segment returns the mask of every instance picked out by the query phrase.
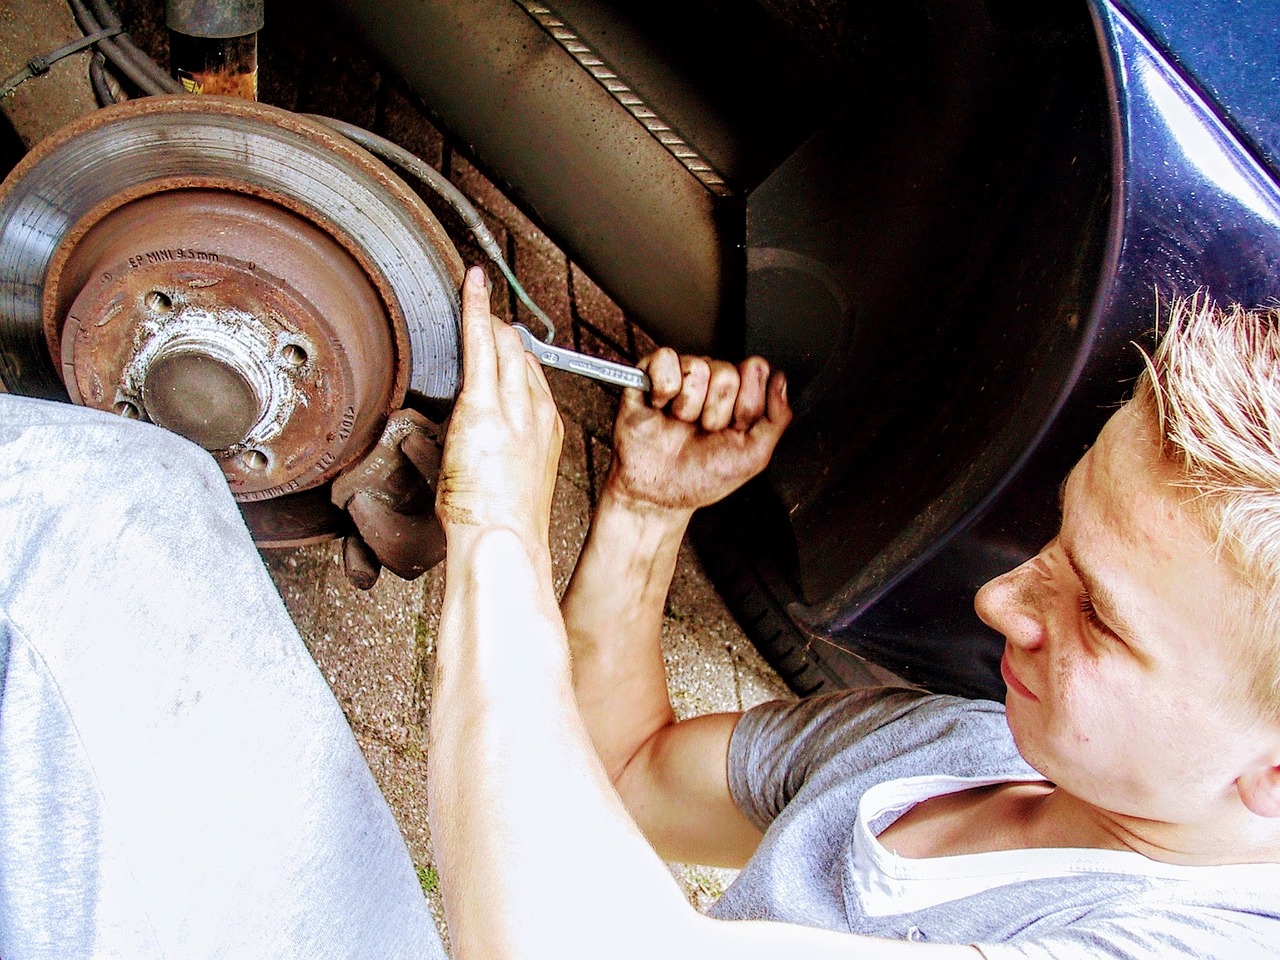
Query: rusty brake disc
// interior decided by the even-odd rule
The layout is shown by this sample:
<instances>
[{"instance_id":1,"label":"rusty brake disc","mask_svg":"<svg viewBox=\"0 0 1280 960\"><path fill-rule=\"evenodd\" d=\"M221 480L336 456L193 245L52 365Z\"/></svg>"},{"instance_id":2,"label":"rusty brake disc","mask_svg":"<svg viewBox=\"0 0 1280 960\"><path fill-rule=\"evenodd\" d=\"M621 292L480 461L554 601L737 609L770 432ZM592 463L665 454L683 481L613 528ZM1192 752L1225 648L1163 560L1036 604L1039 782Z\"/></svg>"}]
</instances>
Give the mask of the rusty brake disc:
<instances>
[{"instance_id":1,"label":"rusty brake disc","mask_svg":"<svg viewBox=\"0 0 1280 960\"><path fill-rule=\"evenodd\" d=\"M0 377L13 392L70 400L161 424L203 445L217 457L256 537L263 544L299 543L334 535L340 522L328 500L326 484L373 448L390 413L403 405L408 389L433 400L453 397L459 380L457 293L463 264L439 224L415 194L377 160L323 127L282 110L240 100L177 96L133 101L86 116L59 131L26 156L0 189Z\"/></svg>"}]
</instances>

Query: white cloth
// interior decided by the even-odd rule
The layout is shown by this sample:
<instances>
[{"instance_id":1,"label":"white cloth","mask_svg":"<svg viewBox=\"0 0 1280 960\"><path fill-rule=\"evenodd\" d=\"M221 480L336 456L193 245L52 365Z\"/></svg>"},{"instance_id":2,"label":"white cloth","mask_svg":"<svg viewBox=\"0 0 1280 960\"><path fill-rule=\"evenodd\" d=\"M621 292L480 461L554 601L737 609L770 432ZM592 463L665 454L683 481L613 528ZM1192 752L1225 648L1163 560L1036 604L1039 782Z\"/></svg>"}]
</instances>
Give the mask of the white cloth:
<instances>
[{"instance_id":1,"label":"white cloth","mask_svg":"<svg viewBox=\"0 0 1280 960\"><path fill-rule=\"evenodd\" d=\"M0 395L0 955L9 960L36 958L396 958L444 956L402 837L321 674L305 649L256 552L214 459L193 444L159 429L73 406Z\"/></svg>"}]
</instances>

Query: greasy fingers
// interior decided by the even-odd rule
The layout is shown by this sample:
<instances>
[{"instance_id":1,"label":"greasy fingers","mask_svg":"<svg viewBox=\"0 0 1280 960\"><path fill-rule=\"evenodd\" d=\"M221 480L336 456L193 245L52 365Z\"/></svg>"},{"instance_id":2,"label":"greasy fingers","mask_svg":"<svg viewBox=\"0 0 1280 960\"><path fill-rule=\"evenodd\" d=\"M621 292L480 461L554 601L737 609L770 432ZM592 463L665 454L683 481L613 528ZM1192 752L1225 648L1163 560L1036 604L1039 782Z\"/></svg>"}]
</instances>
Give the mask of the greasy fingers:
<instances>
[{"instance_id":1,"label":"greasy fingers","mask_svg":"<svg viewBox=\"0 0 1280 960\"><path fill-rule=\"evenodd\" d=\"M688 512L719 500L764 469L792 416L781 372L771 374L768 362L756 356L737 366L707 358L681 356L664 347L642 361L654 385L648 404L639 390L626 390L616 421L614 437L614 461L605 490L613 501L635 507Z\"/></svg>"},{"instance_id":2,"label":"greasy fingers","mask_svg":"<svg viewBox=\"0 0 1280 960\"><path fill-rule=\"evenodd\" d=\"M694 356L682 356L680 362L682 381L679 392L671 402L670 411L672 416L687 423L695 423L700 420L707 395L711 371L709 362L705 358Z\"/></svg>"},{"instance_id":3,"label":"greasy fingers","mask_svg":"<svg viewBox=\"0 0 1280 960\"><path fill-rule=\"evenodd\" d=\"M743 361L739 368L740 385L733 412L733 429L744 431L751 427L766 410L766 391L770 370L768 362L756 355Z\"/></svg>"},{"instance_id":4,"label":"greasy fingers","mask_svg":"<svg viewBox=\"0 0 1280 960\"><path fill-rule=\"evenodd\" d=\"M680 393L683 380L680 355L670 347L662 347L640 361L639 367L647 372L651 381L649 400L653 408L662 409Z\"/></svg>"},{"instance_id":5,"label":"greasy fingers","mask_svg":"<svg viewBox=\"0 0 1280 960\"><path fill-rule=\"evenodd\" d=\"M701 417L701 424L704 429L710 432L718 431L730 425L733 417L740 384L738 368L724 361L708 360L710 376Z\"/></svg>"},{"instance_id":6,"label":"greasy fingers","mask_svg":"<svg viewBox=\"0 0 1280 960\"><path fill-rule=\"evenodd\" d=\"M788 401L785 375L780 371L774 371L769 378L764 416L759 417L749 429L748 434L750 440L764 442L767 446L770 453L793 418L793 412Z\"/></svg>"}]
</instances>

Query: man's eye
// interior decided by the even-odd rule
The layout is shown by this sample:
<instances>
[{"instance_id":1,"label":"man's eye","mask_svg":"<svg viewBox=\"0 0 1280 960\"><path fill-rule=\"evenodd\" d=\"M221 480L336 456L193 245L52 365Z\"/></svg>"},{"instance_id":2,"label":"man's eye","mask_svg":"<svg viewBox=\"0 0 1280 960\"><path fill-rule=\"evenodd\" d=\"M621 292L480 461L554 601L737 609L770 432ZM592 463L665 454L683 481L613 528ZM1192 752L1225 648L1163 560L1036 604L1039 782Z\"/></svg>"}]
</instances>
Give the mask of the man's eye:
<instances>
[{"instance_id":1,"label":"man's eye","mask_svg":"<svg viewBox=\"0 0 1280 960\"><path fill-rule=\"evenodd\" d=\"M1099 617L1093 603L1091 596L1087 593L1081 592L1079 599L1079 604L1081 613L1084 617L1087 623L1096 628L1103 631L1109 632L1109 630Z\"/></svg>"}]
</instances>

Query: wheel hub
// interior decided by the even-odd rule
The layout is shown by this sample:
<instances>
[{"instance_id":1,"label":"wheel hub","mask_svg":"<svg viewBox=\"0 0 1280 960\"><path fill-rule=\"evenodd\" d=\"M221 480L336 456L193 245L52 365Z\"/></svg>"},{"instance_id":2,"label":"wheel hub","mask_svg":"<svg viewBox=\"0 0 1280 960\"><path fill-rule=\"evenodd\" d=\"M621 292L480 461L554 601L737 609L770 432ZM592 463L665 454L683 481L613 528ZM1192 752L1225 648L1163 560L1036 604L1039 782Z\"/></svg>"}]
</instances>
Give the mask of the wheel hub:
<instances>
[{"instance_id":1,"label":"wheel hub","mask_svg":"<svg viewBox=\"0 0 1280 960\"><path fill-rule=\"evenodd\" d=\"M375 442L382 422L401 397L393 396L397 359L408 352L374 284L354 258L328 234L279 204L230 189L168 189L164 181L151 185L158 190L81 221L55 252L45 287L44 324L51 351L60 356L63 379L72 401L150 420L213 450L239 500L261 500L322 484L351 463Z\"/></svg>"}]
</instances>

